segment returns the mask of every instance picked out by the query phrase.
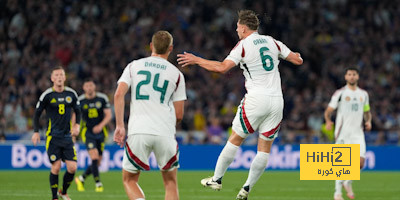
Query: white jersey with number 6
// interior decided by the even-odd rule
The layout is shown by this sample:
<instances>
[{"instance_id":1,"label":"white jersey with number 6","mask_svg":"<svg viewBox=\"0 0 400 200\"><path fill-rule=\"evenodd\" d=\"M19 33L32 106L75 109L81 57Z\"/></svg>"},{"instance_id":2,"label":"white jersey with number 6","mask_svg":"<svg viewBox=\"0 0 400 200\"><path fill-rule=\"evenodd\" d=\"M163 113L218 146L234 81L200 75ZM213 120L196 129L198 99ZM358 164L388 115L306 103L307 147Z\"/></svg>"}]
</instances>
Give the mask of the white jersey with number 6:
<instances>
[{"instance_id":1,"label":"white jersey with number 6","mask_svg":"<svg viewBox=\"0 0 400 200\"><path fill-rule=\"evenodd\" d=\"M288 47L281 42L276 40L270 36L261 35L255 32L240 41L232 50L226 59L233 61L236 65L240 63L240 66L243 71L246 81L245 85L247 92L240 105L232 124L232 129L239 135L244 138L258 130L261 138L268 141L272 141L277 137L283 115L283 98L281 86L281 80L278 67L280 58L285 60L291 51Z\"/></svg>"},{"instance_id":2,"label":"white jersey with number 6","mask_svg":"<svg viewBox=\"0 0 400 200\"><path fill-rule=\"evenodd\" d=\"M236 65L240 62L240 66L243 70L243 74L247 80L245 85L248 93L257 93L266 94L270 96L282 96L281 81L280 74L278 68L279 62L279 58L285 59L291 51L286 45L281 42L276 40L270 36L261 35L255 32L244 39L240 40L236 46L232 50L226 59L233 61Z\"/></svg>"},{"instance_id":3,"label":"white jersey with number 6","mask_svg":"<svg viewBox=\"0 0 400 200\"><path fill-rule=\"evenodd\" d=\"M183 74L172 64L163 58L153 56L133 61L126 66L123 73L117 83L123 82L131 87L131 93L130 116L128 126L128 135L137 134L147 134L174 137L176 130L176 117L173 102L178 101L186 100L185 82Z\"/></svg>"},{"instance_id":4,"label":"white jersey with number 6","mask_svg":"<svg viewBox=\"0 0 400 200\"><path fill-rule=\"evenodd\" d=\"M369 101L369 97L367 92L357 87L356 90L351 90L349 87L345 86L334 93L328 106L332 108L337 110L335 126L335 137L336 141L343 140L345 141L354 138L364 138L363 127L363 113L370 110Z\"/></svg>"}]
</instances>

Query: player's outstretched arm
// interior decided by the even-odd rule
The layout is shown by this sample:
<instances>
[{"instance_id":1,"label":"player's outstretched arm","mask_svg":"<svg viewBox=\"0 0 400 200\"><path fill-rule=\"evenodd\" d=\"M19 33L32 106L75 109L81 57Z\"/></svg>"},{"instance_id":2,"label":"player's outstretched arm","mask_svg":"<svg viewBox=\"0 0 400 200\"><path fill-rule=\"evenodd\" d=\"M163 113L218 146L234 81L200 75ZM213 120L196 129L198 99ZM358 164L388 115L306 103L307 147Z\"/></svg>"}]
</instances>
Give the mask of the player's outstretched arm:
<instances>
[{"instance_id":1,"label":"player's outstretched arm","mask_svg":"<svg viewBox=\"0 0 400 200\"><path fill-rule=\"evenodd\" d=\"M227 59L222 62L209 60L198 57L190 53L185 52L182 54L178 54L178 60L177 58L178 63L184 67L191 65L196 65L196 64L209 71L224 73L228 71L236 65L233 61Z\"/></svg>"},{"instance_id":2,"label":"player's outstretched arm","mask_svg":"<svg viewBox=\"0 0 400 200\"><path fill-rule=\"evenodd\" d=\"M295 65L301 65L303 63L303 59L301 57L300 53L296 52L290 52L288 56L287 55L286 60L290 62Z\"/></svg>"}]
</instances>

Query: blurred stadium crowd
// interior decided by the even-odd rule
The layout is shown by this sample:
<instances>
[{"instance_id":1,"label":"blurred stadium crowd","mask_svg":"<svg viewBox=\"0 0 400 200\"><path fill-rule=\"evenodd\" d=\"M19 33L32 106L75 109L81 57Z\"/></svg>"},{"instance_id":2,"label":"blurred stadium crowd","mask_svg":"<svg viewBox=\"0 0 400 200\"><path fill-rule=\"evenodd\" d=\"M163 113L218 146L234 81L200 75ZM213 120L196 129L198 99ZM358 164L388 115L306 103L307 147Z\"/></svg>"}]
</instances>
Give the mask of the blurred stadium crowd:
<instances>
[{"instance_id":1,"label":"blurred stadium crowd","mask_svg":"<svg viewBox=\"0 0 400 200\"><path fill-rule=\"evenodd\" d=\"M98 90L107 94L112 102L117 80L129 61L150 55L149 44L152 34L159 29L169 30L174 38L174 50L169 60L176 65L176 54L187 50L201 56L222 61L238 41L236 31L237 11L241 9L251 9L257 12L261 21L259 33L270 35L283 42L294 51L300 52L305 61L302 66L296 67L282 60L280 66L285 102L284 119L277 144L329 142L331 136L322 132L323 113L334 91L344 85L343 74L345 67L357 66L361 69L359 86L369 92L371 108L373 115L373 131L366 133L367 145L399 144L400 123L400 3L389 0L367 0L363 1L335 0L314 1L310 0L228 1L202 0L191 1L169 0L124 1L92 0L56 0L52 1L4 0L0 6L0 124L1 138L11 138L32 132L32 119L36 103L41 93L51 86L49 69L57 65L63 65L67 72L67 84L82 95L82 81L89 76L96 81ZM180 143L200 144L204 143L221 144L226 140L236 108L245 92L244 79L238 67L223 75L208 72L195 66L181 69L185 75L188 99L186 104L184 120L180 126L177 136ZM258 137L254 136L247 140L247 144L253 144ZM115 129L112 123L108 129Z\"/></svg>"}]
</instances>

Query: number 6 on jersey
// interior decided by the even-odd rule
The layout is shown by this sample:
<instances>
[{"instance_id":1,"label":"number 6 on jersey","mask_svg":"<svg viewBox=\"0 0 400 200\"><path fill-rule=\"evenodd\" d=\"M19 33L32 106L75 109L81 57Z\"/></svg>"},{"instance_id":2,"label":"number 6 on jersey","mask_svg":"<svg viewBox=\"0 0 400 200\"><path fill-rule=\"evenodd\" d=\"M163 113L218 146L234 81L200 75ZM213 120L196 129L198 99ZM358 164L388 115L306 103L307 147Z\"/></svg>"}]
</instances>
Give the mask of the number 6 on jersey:
<instances>
[{"instance_id":1,"label":"number 6 on jersey","mask_svg":"<svg viewBox=\"0 0 400 200\"><path fill-rule=\"evenodd\" d=\"M261 47L263 48L260 48L259 53L260 51L260 56L262 61L263 67L266 71L271 71L274 67L274 65L273 60L271 56L267 54L265 55L264 53L267 51L269 51L269 48L265 47ZM268 60L269 60L269 63L265 62ZM269 64L268 66L266 65Z\"/></svg>"}]
</instances>

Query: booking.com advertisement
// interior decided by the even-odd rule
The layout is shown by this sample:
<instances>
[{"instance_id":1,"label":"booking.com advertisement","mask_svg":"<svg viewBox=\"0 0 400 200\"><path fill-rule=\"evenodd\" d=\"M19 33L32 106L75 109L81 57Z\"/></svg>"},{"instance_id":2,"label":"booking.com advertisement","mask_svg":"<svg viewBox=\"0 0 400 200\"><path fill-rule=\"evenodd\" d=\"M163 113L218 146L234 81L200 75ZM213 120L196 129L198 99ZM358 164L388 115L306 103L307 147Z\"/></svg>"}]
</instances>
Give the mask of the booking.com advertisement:
<instances>
[{"instance_id":1,"label":"booking.com advertisement","mask_svg":"<svg viewBox=\"0 0 400 200\"><path fill-rule=\"evenodd\" d=\"M2 158L0 165L0 169L46 169L51 167L44 145L35 147L31 145L17 144L11 144L9 145L0 145L0 154ZM194 145L184 146L179 146L180 152L180 170L210 170L214 169L216 161L223 146L198 146ZM365 168L362 170L400 170L400 160L390 158L394 155L400 155L400 147L394 146L381 146L379 147L367 147ZM270 157L268 164L267 169L280 170L300 170L300 145L288 145L280 146L274 145L271 150ZM103 159L100 167L100 171L117 170L121 169L124 150L116 145L108 145L103 153ZM249 169L252 161L256 154L257 146L242 146L237 153L234 162L230 165L230 169ZM89 156L84 145L76 145L78 161L78 168L82 169L86 167L90 161ZM154 155L150 156L149 163L152 169L157 169L157 164ZM386 161L391 160L391 162Z\"/></svg>"}]
</instances>

